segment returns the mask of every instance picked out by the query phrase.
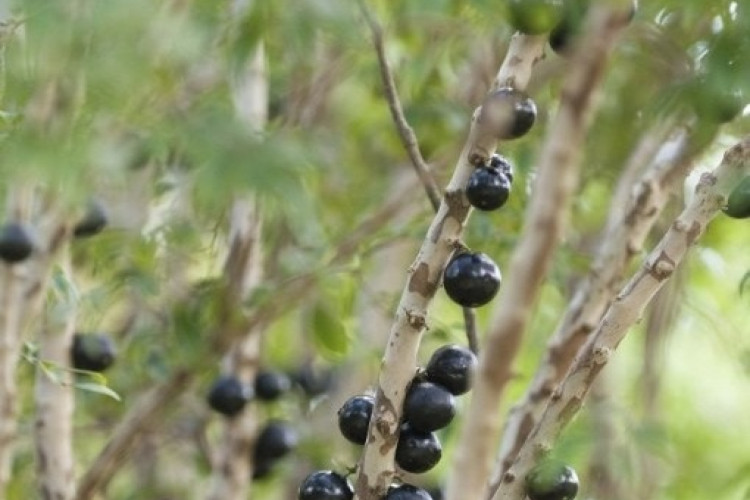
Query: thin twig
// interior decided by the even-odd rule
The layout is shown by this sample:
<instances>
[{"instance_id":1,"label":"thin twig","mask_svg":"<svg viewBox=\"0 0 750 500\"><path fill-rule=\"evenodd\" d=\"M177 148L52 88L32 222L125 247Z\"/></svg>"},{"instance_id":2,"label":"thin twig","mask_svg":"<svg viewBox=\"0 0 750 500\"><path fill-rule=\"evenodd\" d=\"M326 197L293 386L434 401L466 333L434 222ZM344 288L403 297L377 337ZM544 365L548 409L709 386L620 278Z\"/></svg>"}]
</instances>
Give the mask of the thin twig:
<instances>
[{"instance_id":1,"label":"thin twig","mask_svg":"<svg viewBox=\"0 0 750 500\"><path fill-rule=\"evenodd\" d=\"M519 500L524 498L524 479L533 466L549 451L562 431L579 411L593 383L629 330L638 320L655 295L674 273L685 257L689 249L694 246L710 222L726 202L728 195L741 179L750 172L750 135L726 152L720 165L712 172L703 174L696 188L694 199L673 223L658 245L654 248L628 283L623 287L561 383L550 399L541 419L532 430L513 464L505 473L499 489L493 498L497 500Z\"/></svg>"},{"instance_id":2,"label":"thin twig","mask_svg":"<svg viewBox=\"0 0 750 500\"><path fill-rule=\"evenodd\" d=\"M390 66L386 58L384 45L382 28L363 0L359 0L359 6L372 33L373 43L378 59L386 97L392 117L402 142L409 156L413 166L424 188L432 206L435 211L439 209L441 198L441 191L421 153L416 135L404 116L403 110Z\"/></svg>"},{"instance_id":3,"label":"thin twig","mask_svg":"<svg viewBox=\"0 0 750 500\"><path fill-rule=\"evenodd\" d=\"M441 193L430 167L424 159L421 153L418 140L415 133L405 117L393 74L385 55L383 31L375 16L367 6L364 0L359 0L359 5L372 33L373 45L377 54L382 79L386 97L392 117L402 143L407 152L415 171L421 182L434 211L437 211L440 205ZM473 309L464 307L463 312L467 341L471 350L477 355L479 349L478 336L476 326L476 316Z\"/></svg>"}]
</instances>

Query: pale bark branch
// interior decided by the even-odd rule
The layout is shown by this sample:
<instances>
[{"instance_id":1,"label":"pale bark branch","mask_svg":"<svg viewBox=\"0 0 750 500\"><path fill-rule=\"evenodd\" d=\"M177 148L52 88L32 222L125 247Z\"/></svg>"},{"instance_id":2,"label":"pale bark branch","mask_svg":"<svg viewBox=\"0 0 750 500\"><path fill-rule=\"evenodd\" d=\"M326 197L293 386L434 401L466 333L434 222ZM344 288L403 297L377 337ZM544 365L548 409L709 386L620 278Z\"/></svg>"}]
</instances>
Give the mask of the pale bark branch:
<instances>
[{"instance_id":1,"label":"pale bark branch","mask_svg":"<svg viewBox=\"0 0 750 500\"><path fill-rule=\"evenodd\" d=\"M34 438L36 458L37 485L41 499L73 500L75 493L74 459L72 445L72 420L74 403L73 374L70 370L70 351L75 330L78 298L73 286L69 249L65 249L59 263L60 280L64 285L53 287L53 294L48 301L39 330L39 347L34 396L35 402L35 415ZM42 363L50 365L44 369L40 368Z\"/></svg>"},{"instance_id":2,"label":"pale bark branch","mask_svg":"<svg viewBox=\"0 0 750 500\"><path fill-rule=\"evenodd\" d=\"M540 420L534 427L511 467L504 474L499 488L493 499L498 500L520 500L524 498L524 478L535 464L551 449L560 433L578 412L594 381L630 328L641 316L645 308L664 283L671 277L689 250L704 232L708 224L726 202L728 195L741 178L750 172L750 135L726 152L720 165L712 172L703 174L697 187L694 199L675 221L660 242L647 257L639 270L621 290L576 359L560 385L554 392Z\"/></svg>"},{"instance_id":3,"label":"pale bark branch","mask_svg":"<svg viewBox=\"0 0 750 500\"><path fill-rule=\"evenodd\" d=\"M427 327L428 308L440 284L442 272L454 250L469 216L470 208L463 191L477 157L488 158L496 150L497 142L492 133L484 129L477 120L478 109L474 115L468 137L437 213L430 226L415 261L409 269L409 275L396 310L396 314L381 366L375 405L355 487L355 496L361 500L373 500L382 498L394 475L394 459L405 389L415 374L417 353L422 334ZM500 71L502 75L515 75L514 69L521 71L515 78L516 89L524 89L530 76L528 69L543 55L544 37L527 37L518 35L514 37Z\"/></svg>"},{"instance_id":4,"label":"pale bark branch","mask_svg":"<svg viewBox=\"0 0 750 500\"><path fill-rule=\"evenodd\" d=\"M512 365L521 343L526 326L562 231L563 221L578 181L580 150L594 109L595 91L603 78L606 65L618 33L625 23L621 13L606 8L593 6L587 41L582 44L587 50L577 51L571 62L571 70L564 80L559 109L542 147L532 198L526 213L524 228L508 268L509 272L498 300L499 306L485 341L471 395L471 402L464 421L447 485L447 500L485 497L500 429L499 409L507 385L513 377Z\"/></svg>"},{"instance_id":5,"label":"pale bark branch","mask_svg":"<svg viewBox=\"0 0 750 500\"><path fill-rule=\"evenodd\" d=\"M99 492L104 491L116 473L127 460L138 442L137 437L152 430L159 425L164 417L164 413L175 407L171 404L188 386L192 380L193 376L189 371L178 371L173 374L168 379L141 396L132 409L121 422L115 430L107 444L98 455L91 466L79 482L76 500L91 500Z\"/></svg>"},{"instance_id":6,"label":"pale bark branch","mask_svg":"<svg viewBox=\"0 0 750 500\"><path fill-rule=\"evenodd\" d=\"M250 292L261 284L263 271L261 249L262 219L258 200L252 196L243 196L234 201L230 226L230 249L224 269L224 278L229 290L226 306L239 310ZM212 472L207 499L212 500L239 500L247 498L250 488L250 477L253 456L251 450L256 430L256 415L251 406L247 406L242 412L230 419L224 419L221 441L212 462ZM264 48L261 42L255 50L243 73L237 76L234 89L236 111L242 120L251 130L259 132L265 127L268 105L268 83ZM251 385L256 375L260 357L261 331L259 327L245 332L225 356L226 366L223 371L234 376L245 384ZM226 314L223 318L231 318L232 314Z\"/></svg>"},{"instance_id":7,"label":"pale bark branch","mask_svg":"<svg viewBox=\"0 0 750 500\"><path fill-rule=\"evenodd\" d=\"M371 31L375 50L377 55L386 98L395 125L402 143L408 154L415 171L423 186L434 211L439 209L441 196L441 192L430 167L424 159L421 153L418 140L415 133L405 117L393 74L385 54L383 31L381 26L366 4L364 0L359 0L360 8ZM479 347L475 313L472 308L464 307L463 312L467 341L473 353L478 353Z\"/></svg>"},{"instance_id":8,"label":"pale bark branch","mask_svg":"<svg viewBox=\"0 0 750 500\"><path fill-rule=\"evenodd\" d=\"M688 172L696 152L690 148L691 133L681 127L673 132L672 136L658 148L641 179L632 186L627 178L622 180L612 202L608 221L590 272L578 285L566 311L548 342L543 360L521 399L510 412L505 427L497 465L490 487L491 492L497 488L503 474L523 444L529 432L542 413L550 395L567 371L577 353L597 324L616 292L629 262L639 253L645 239L669 199L670 194ZM636 151L633 161L636 166L640 161L640 151ZM621 203L623 192L628 194L627 203ZM652 150L647 143L641 149Z\"/></svg>"}]
</instances>

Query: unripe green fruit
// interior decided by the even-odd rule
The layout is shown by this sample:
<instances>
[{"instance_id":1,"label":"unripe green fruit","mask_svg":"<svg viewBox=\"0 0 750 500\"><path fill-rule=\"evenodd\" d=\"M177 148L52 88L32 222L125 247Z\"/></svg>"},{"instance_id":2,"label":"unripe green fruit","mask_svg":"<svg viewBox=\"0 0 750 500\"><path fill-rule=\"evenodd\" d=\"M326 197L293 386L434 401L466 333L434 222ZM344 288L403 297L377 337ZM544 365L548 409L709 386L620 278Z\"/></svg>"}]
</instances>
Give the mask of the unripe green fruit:
<instances>
[{"instance_id":1,"label":"unripe green fruit","mask_svg":"<svg viewBox=\"0 0 750 500\"><path fill-rule=\"evenodd\" d=\"M722 210L729 217L741 219L750 217L750 176L747 176L734 188L728 197L727 204Z\"/></svg>"},{"instance_id":2,"label":"unripe green fruit","mask_svg":"<svg viewBox=\"0 0 750 500\"><path fill-rule=\"evenodd\" d=\"M524 34L535 35L546 33L552 30L562 18L564 6L563 0L509 0L508 5L509 9L510 23L513 27Z\"/></svg>"},{"instance_id":3,"label":"unripe green fruit","mask_svg":"<svg viewBox=\"0 0 750 500\"><path fill-rule=\"evenodd\" d=\"M579 483L577 475L574 469L558 461L550 460L541 463L531 470L527 476L525 481L526 493L530 500L572 500L576 497L579 487Z\"/></svg>"}]
</instances>

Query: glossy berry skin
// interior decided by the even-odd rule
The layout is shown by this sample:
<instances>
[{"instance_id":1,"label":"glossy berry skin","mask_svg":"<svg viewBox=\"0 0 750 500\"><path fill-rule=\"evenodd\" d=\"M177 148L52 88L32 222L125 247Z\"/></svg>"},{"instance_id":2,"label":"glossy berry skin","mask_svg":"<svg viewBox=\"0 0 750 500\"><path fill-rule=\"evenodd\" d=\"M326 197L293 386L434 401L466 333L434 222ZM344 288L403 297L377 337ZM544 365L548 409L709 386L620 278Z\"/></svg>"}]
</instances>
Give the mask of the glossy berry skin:
<instances>
[{"instance_id":1,"label":"glossy berry skin","mask_svg":"<svg viewBox=\"0 0 750 500\"><path fill-rule=\"evenodd\" d=\"M443 280L445 291L452 300L463 307L478 307L489 303L499 290L501 282L501 274L499 268L489 256L480 252L473 253L465 252L453 256L444 271Z\"/></svg>"},{"instance_id":2,"label":"glossy berry skin","mask_svg":"<svg viewBox=\"0 0 750 500\"><path fill-rule=\"evenodd\" d=\"M508 180L512 184L514 177L514 173L512 164L504 157L502 155L495 153L490 159L489 163L489 167L499 170Z\"/></svg>"},{"instance_id":3,"label":"glossy berry skin","mask_svg":"<svg viewBox=\"0 0 750 500\"><path fill-rule=\"evenodd\" d=\"M437 384L427 381L419 381L412 384L405 398L403 415L404 421L409 423L412 428L426 432L431 432L446 427L453 419L456 413L455 397L447 389Z\"/></svg>"},{"instance_id":4,"label":"glossy berry skin","mask_svg":"<svg viewBox=\"0 0 750 500\"><path fill-rule=\"evenodd\" d=\"M493 92L486 97L481 110L479 120L481 125L493 133L498 140L508 140L518 138L526 134L532 127L536 119L537 109L533 100L523 92L510 87L503 87Z\"/></svg>"},{"instance_id":5,"label":"glossy berry skin","mask_svg":"<svg viewBox=\"0 0 750 500\"><path fill-rule=\"evenodd\" d=\"M454 395L462 395L470 390L474 372L477 364L477 357L468 349L458 345L445 345L436 350L431 357L425 369L425 375L427 380L444 387Z\"/></svg>"},{"instance_id":6,"label":"glossy berry skin","mask_svg":"<svg viewBox=\"0 0 750 500\"><path fill-rule=\"evenodd\" d=\"M722 210L729 217L741 219L750 217L750 176L743 179L731 192L727 200L727 204Z\"/></svg>"},{"instance_id":7,"label":"glossy berry skin","mask_svg":"<svg viewBox=\"0 0 750 500\"><path fill-rule=\"evenodd\" d=\"M369 424L374 406L374 398L366 395L360 395L349 398L338 411L338 423L340 431L345 438L353 443L361 445L365 444L367 436Z\"/></svg>"},{"instance_id":8,"label":"glossy berry skin","mask_svg":"<svg viewBox=\"0 0 750 500\"><path fill-rule=\"evenodd\" d=\"M442 455L442 447L435 433L419 431L413 428L407 423L402 426L396 450L395 460L399 467L407 472L416 473L423 473L433 468L439 461Z\"/></svg>"},{"instance_id":9,"label":"glossy berry skin","mask_svg":"<svg viewBox=\"0 0 750 500\"><path fill-rule=\"evenodd\" d=\"M277 399L283 394L289 390L291 386L291 381L284 373L273 371L260 371L256 376L254 385L255 393L258 399L266 401L272 401Z\"/></svg>"},{"instance_id":10,"label":"glossy berry skin","mask_svg":"<svg viewBox=\"0 0 750 500\"><path fill-rule=\"evenodd\" d=\"M502 207L507 201L509 197L511 188L511 183L505 175L498 169L487 167L479 167L474 170L469 179L465 190L466 196L471 205L480 210L485 211L492 211Z\"/></svg>"},{"instance_id":11,"label":"glossy berry skin","mask_svg":"<svg viewBox=\"0 0 750 500\"><path fill-rule=\"evenodd\" d=\"M102 205L97 201L91 201L88 205L87 210L83 218L77 222L73 229L73 233L75 237L80 238L90 237L96 235L106 227L108 220L106 213Z\"/></svg>"},{"instance_id":12,"label":"glossy berry skin","mask_svg":"<svg viewBox=\"0 0 750 500\"><path fill-rule=\"evenodd\" d=\"M421 488L408 484L403 484L399 485L392 485L389 489L385 498L385 500L433 500L432 496L425 490Z\"/></svg>"},{"instance_id":13,"label":"glossy berry skin","mask_svg":"<svg viewBox=\"0 0 750 500\"><path fill-rule=\"evenodd\" d=\"M252 389L235 377L231 376L222 376L214 382L208 393L207 400L210 407L217 412L230 417L239 414L252 397Z\"/></svg>"},{"instance_id":14,"label":"glossy berry skin","mask_svg":"<svg viewBox=\"0 0 750 500\"><path fill-rule=\"evenodd\" d=\"M298 491L298 500L351 500L353 497L353 488L347 479L333 471L327 470L313 472L302 481Z\"/></svg>"},{"instance_id":15,"label":"glossy berry skin","mask_svg":"<svg viewBox=\"0 0 750 500\"><path fill-rule=\"evenodd\" d=\"M563 14L564 8L564 4L563 0L508 0L510 22L513 27L525 34L536 35L548 32L558 23Z\"/></svg>"},{"instance_id":16,"label":"glossy berry skin","mask_svg":"<svg viewBox=\"0 0 750 500\"><path fill-rule=\"evenodd\" d=\"M20 223L7 223L0 230L0 259L10 264L21 262L29 257L33 250L33 242L27 230Z\"/></svg>"},{"instance_id":17,"label":"glossy berry skin","mask_svg":"<svg viewBox=\"0 0 750 500\"><path fill-rule=\"evenodd\" d=\"M572 500L576 497L579 487L579 481L576 472L570 467L562 463L555 461L548 461L537 465L526 477L525 485L526 489L526 493L530 500Z\"/></svg>"},{"instance_id":18,"label":"glossy berry skin","mask_svg":"<svg viewBox=\"0 0 750 500\"><path fill-rule=\"evenodd\" d=\"M116 351L114 343L108 336L99 334L82 334L78 333L74 335L71 352L72 364L75 369L97 372L102 372L112 366L116 358Z\"/></svg>"},{"instance_id":19,"label":"glossy berry skin","mask_svg":"<svg viewBox=\"0 0 750 500\"><path fill-rule=\"evenodd\" d=\"M297 447L299 440L298 432L287 422L279 420L270 420L263 428L257 437L254 446L254 458L257 463L271 462L282 458Z\"/></svg>"}]
</instances>

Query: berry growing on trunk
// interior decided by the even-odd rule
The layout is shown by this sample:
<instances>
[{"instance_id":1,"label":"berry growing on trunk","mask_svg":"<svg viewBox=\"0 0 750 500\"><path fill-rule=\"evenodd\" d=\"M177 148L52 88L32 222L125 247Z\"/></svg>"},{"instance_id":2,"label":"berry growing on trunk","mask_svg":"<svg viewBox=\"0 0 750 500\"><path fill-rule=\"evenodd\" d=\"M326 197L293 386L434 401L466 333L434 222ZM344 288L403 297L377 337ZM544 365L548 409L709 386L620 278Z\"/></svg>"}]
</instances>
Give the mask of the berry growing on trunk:
<instances>
[{"instance_id":1,"label":"berry growing on trunk","mask_svg":"<svg viewBox=\"0 0 750 500\"><path fill-rule=\"evenodd\" d=\"M89 202L86 213L81 220L77 222L73 229L73 233L75 237L80 238L89 237L95 235L100 232L106 227L108 220L104 207L99 202L94 200Z\"/></svg>"},{"instance_id":2,"label":"berry growing on trunk","mask_svg":"<svg viewBox=\"0 0 750 500\"><path fill-rule=\"evenodd\" d=\"M299 441L299 437L296 431L289 423L279 420L271 420L266 424L257 437L254 446L254 460L259 463L278 460L297 447Z\"/></svg>"},{"instance_id":3,"label":"berry growing on trunk","mask_svg":"<svg viewBox=\"0 0 750 500\"><path fill-rule=\"evenodd\" d=\"M366 441L370 421L374 406L374 398L366 395L360 395L349 398L338 411L338 423L340 431L345 438L353 443L363 445Z\"/></svg>"},{"instance_id":4,"label":"berry growing on trunk","mask_svg":"<svg viewBox=\"0 0 750 500\"><path fill-rule=\"evenodd\" d=\"M207 398L209 406L214 410L226 416L233 416L240 413L247 403L252 397L252 389L233 376L222 376L214 382L209 391Z\"/></svg>"},{"instance_id":5,"label":"berry growing on trunk","mask_svg":"<svg viewBox=\"0 0 750 500\"><path fill-rule=\"evenodd\" d=\"M512 184L514 177L513 166L506 158L499 154L496 153L490 158L489 165L490 168L498 169L502 173L503 173L510 183Z\"/></svg>"},{"instance_id":6,"label":"berry growing on trunk","mask_svg":"<svg viewBox=\"0 0 750 500\"><path fill-rule=\"evenodd\" d=\"M563 14L564 4L563 0L508 0L510 20L510 24L519 31L526 34L535 35L549 32L559 21Z\"/></svg>"},{"instance_id":7,"label":"berry growing on trunk","mask_svg":"<svg viewBox=\"0 0 750 500\"><path fill-rule=\"evenodd\" d=\"M570 467L558 461L547 461L541 463L532 469L526 477L525 483L527 496L532 500L572 500L576 497L579 487L579 482L576 472Z\"/></svg>"},{"instance_id":8,"label":"berry growing on trunk","mask_svg":"<svg viewBox=\"0 0 750 500\"><path fill-rule=\"evenodd\" d=\"M426 379L444 387L454 395L462 395L470 390L474 372L477 364L477 357L468 349L458 345L445 345L435 351L428 362L425 369Z\"/></svg>"},{"instance_id":9,"label":"berry growing on trunk","mask_svg":"<svg viewBox=\"0 0 750 500\"><path fill-rule=\"evenodd\" d=\"M445 291L453 301L464 307L478 307L486 304L496 295L501 283L501 274L499 268L489 256L480 252L473 253L466 252L454 255L444 271L443 280Z\"/></svg>"},{"instance_id":10,"label":"berry growing on trunk","mask_svg":"<svg viewBox=\"0 0 750 500\"><path fill-rule=\"evenodd\" d=\"M298 491L298 500L351 500L353 497L353 488L347 479L335 472L327 470L313 472L302 481Z\"/></svg>"},{"instance_id":11,"label":"berry growing on trunk","mask_svg":"<svg viewBox=\"0 0 750 500\"><path fill-rule=\"evenodd\" d=\"M23 261L29 257L33 250L33 242L28 232L22 224L12 222L3 226L0 230L0 259L11 264Z\"/></svg>"},{"instance_id":12,"label":"berry growing on trunk","mask_svg":"<svg viewBox=\"0 0 750 500\"><path fill-rule=\"evenodd\" d=\"M71 352L72 364L75 369L97 372L102 372L111 366L114 362L116 358L116 351L114 343L108 336L99 334L81 334L79 333L74 335Z\"/></svg>"},{"instance_id":13,"label":"berry growing on trunk","mask_svg":"<svg viewBox=\"0 0 750 500\"><path fill-rule=\"evenodd\" d=\"M453 419L456 413L455 398L447 389L437 384L427 381L420 381L412 384L405 398L403 417L414 429L426 432L430 432L446 427Z\"/></svg>"},{"instance_id":14,"label":"berry growing on trunk","mask_svg":"<svg viewBox=\"0 0 750 500\"><path fill-rule=\"evenodd\" d=\"M389 489L385 498L385 500L433 500L432 496L424 489L408 484L402 484L400 485L392 485Z\"/></svg>"},{"instance_id":15,"label":"berry growing on trunk","mask_svg":"<svg viewBox=\"0 0 750 500\"><path fill-rule=\"evenodd\" d=\"M395 459L399 467L405 471L413 473L423 473L433 468L440 460L442 453L441 445L435 433L419 431L413 428L408 423L402 425L396 450Z\"/></svg>"},{"instance_id":16,"label":"berry growing on trunk","mask_svg":"<svg viewBox=\"0 0 750 500\"><path fill-rule=\"evenodd\" d=\"M533 100L522 91L509 87L503 87L493 92L486 97L482 107L479 119L483 127L492 131L497 139L506 140L517 138L526 134L534 124L538 110Z\"/></svg>"},{"instance_id":17,"label":"berry growing on trunk","mask_svg":"<svg viewBox=\"0 0 750 500\"><path fill-rule=\"evenodd\" d=\"M480 210L487 211L495 210L503 206L509 198L511 184L507 177L498 169L490 167L479 167L473 171L467 183L465 191L467 198L471 205Z\"/></svg>"},{"instance_id":18,"label":"berry growing on trunk","mask_svg":"<svg viewBox=\"0 0 750 500\"><path fill-rule=\"evenodd\" d=\"M271 401L277 399L283 394L289 390L291 386L291 381L284 373L273 371L260 371L256 376L254 386L256 396L260 399L266 401Z\"/></svg>"},{"instance_id":19,"label":"berry growing on trunk","mask_svg":"<svg viewBox=\"0 0 750 500\"><path fill-rule=\"evenodd\" d=\"M750 217L750 176L743 179L731 192L727 201L727 205L721 210L728 216L734 218L746 218Z\"/></svg>"}]
</instances>

